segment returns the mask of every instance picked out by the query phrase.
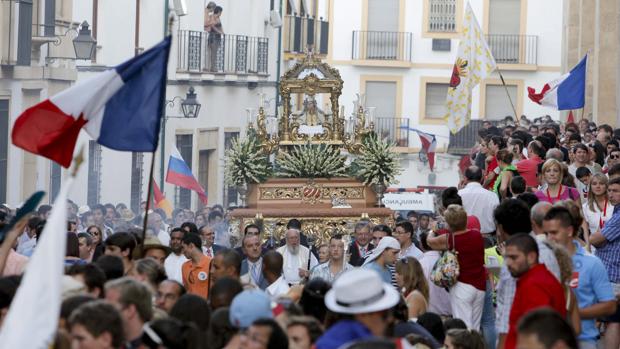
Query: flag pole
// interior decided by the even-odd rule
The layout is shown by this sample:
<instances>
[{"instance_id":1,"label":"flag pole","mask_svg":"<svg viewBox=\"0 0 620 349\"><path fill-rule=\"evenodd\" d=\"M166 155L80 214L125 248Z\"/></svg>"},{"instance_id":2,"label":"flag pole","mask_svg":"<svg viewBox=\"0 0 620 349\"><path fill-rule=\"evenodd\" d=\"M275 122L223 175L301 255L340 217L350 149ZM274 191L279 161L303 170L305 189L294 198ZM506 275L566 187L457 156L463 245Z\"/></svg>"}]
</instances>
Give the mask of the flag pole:
<instances>
[{"instance_id":1,"label":"flag pole","mask_svg":"<svg viewBox=\"0 0 620 349\"><path fill-rule=\"evenodd\" d=\"M145 212L143 221L142 240L140 247L141 252L143 251L147 228L149 211L152 199L154 177L154 173L155 157L156 150L152 152L152 156L149 174L149 177L147 197L145 208ZM168 31L164 30L164 37L172 33L172 29L174 22L174 16L172 12L168 14L168 25L167 27ZM164 121L163 127L165 127L165 100L164 103L164 111L163 115ZM162 147L161 152L161 156L163 158L164 150Z\"/></svg>"},{"instance_id":2,"label":"flag pole","mask_svg":"<svg viewBox=\"0 0 620 349\"><path fill-rule=\"evenodd\" d=\"M503 86L505 90L510 103L512 109L515 116L515 123L517 123L519 122L519 118L517 115L517 113L511 97L508 90L503 76L499 68L500 67L496 67L497 71L499 75Z\"/></svg>"},{"instance_id":3,"label":"flag pole","mask_svg":"<svg viewBox=\"0 0 620 349\"><path fill-rule=\"evenodd\" d=\"M146 233L148 222L148 216L151 203L152 199L153 185L153 181L155 158L155 152L153 152L152 155L149 177L147 197L143 222L142 239L141 246L141 250L143 249L144 243L146 237Z\"/></svg>"}]
</instances>

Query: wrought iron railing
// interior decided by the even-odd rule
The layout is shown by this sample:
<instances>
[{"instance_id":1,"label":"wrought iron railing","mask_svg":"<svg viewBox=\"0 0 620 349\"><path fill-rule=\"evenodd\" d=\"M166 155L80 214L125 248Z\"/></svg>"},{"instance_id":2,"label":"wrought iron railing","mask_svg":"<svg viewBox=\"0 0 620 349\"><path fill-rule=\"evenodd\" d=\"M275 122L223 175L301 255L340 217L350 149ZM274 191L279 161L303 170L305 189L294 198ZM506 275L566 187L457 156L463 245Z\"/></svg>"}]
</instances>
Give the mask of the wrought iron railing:
<instances>
[{"instance_id":1,"label":"wrought iron railing","mask_svg":"<svg viewBox=\"0 0 620 349\"><path fill-rule=\"evenodd\" d=\"M390 142L394 142L399 147L409 147L409 123L410 119L406 118L377 117L375 120L375 131L380 138L386 139Z\"/></svg>"},{"instance_id":2,"label":"wrought iron railing","mask_svg":"<svg viewBox=\"0 0 620 349\"><path fill-rule=\"evenodd\" d=\"M516 35L494 34L490 34L486 36L489 47L497 63L510 64L520 64L537 65L537 36L527 35Z\"/></svg>"},{"instance_id":3,"label":"wrought iron railing","mask_svg":"<svg viewBox=\"0 0 620 349\"><path fill-rule=\"evenodd\" d=\"M268 74L268 49L269 45L268 38L226 34L222 35L201 31L179 30L178 35L178 64L177 71L184 72L205 72L239 74Z\"/></svg>"},{"instance_id":4,"label":"wrought iron railing","mask_svg":"<svg viewBox=\"0 0 620 349\"><path fill-rule=\"evenodd\" d=\"M352 59L357 60L383 60L406 61L411 61L412 41L413 33L405 32L369 31L353 31L352 36Z\"/></svg>"},{"instance_id":5,"label":"wrought iron railing","mask_svg":"<svg viewBox=\"0 0 620 349\"><path fill-rule=\"evenodd\" d=\"M301 53L305 52L308 46L313 46L315 53L326 55L328 50L329 23L322 18L318 19L314 18L308 16L304 17L296 15L285 15L283 19L283 31L287 34L283 43L284 52L297 53Z\"/></svg>"}]
</instances>

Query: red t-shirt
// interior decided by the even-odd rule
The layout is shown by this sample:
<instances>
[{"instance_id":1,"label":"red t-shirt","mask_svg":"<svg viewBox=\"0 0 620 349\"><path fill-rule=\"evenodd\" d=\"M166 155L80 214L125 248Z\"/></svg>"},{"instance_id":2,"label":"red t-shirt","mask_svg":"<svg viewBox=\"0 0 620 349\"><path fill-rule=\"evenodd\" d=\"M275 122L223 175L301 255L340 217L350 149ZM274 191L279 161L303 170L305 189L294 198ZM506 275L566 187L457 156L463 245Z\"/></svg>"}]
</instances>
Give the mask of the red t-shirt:
<instances>
[{"instance_id":1,"label":"red t-shirt","mask_svg":"<svg viewBox=\"0 0 620 349\"><path fill-rule=\"evenodd\" d=\"M494 172L498 165L497 157L494 156L492 160L489 163L486 171L486 175L487 177L493 172ZM485 187L486 189L493 190L496 181L498 177L497 173L494 178L489 184L489 185Z\"/></svg>"},{"instance_id":2,"label":"red t-shirt","mask_svg":"<svg viewBox=\"0 0 620 349\"><path fill-rule=\"evenodd\" d=\"M484 243L481 233L477 230L468 230L465 234L454 235L454 241L456 248L460 271L458 281L464 283L471 285L477 289L482 291L486 291L486 270L484 266ZM447 235L449 249L453 249L452 236ZM437 232L438 235L447 234L449 231L444 229Z\"/></svg>"},{"instance_id":3,"label":"red t-shirt","mask_svg":"<svg viewBox=\"0 0 620 349\"><path fill-rule=\"evenodd\" d=\"M517 331L517 325L519 320L530 311L542 307L549 307L558 312L562 317L566 318L566 303L564 290L558 280L547 269L543 264L537 264L517 280L517 287L509 318L509 332L506 339L505 349L513 349L516 347Z\"/></svg>"},{"instance_id":4,"label":"red t-shirt","mask_svg":"<svg viewBox=\"0 0 620 349\"><path fill-rule=\"evenodd\" d=\"M538 185L538 181L537 176L538 166L543 160L537 158L532 158L519 161L516 165L517 170L524 179L526 183L526 186L532 187L536 188Z\"/></svg>"}]
</instances>

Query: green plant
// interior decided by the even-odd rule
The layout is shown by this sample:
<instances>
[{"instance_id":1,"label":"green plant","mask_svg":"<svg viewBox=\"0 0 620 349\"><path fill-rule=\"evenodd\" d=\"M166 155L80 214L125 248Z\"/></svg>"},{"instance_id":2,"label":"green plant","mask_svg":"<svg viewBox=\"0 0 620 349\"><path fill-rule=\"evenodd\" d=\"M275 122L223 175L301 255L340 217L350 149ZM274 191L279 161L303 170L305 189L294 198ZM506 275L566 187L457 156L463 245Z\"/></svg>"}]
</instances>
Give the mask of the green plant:
<instances>
[{"instance_id":1,"label":"green plant","mask_svg":"<svg viewBox=\"0 0 620 349\"><path fill-rule=\"evenodd\" d=\"M339 148L329 145L323 144L317 145L305 144L307 145L295 146L289 153L281 152L276 159L277 175L283 177L308 178L318 178L325 177L325 178L346 176L345 156L341 155Z\"/></svg>"},{"instance_id":2,"label":"green plant","mask_svg":"<svg viewBox=\"0 0 620 349\"><path fill-rule=\"evenodd\" d=\"M228 185L239 185L245 183L259 183L263 182L272 175L272 166L267 155L264 154L258 141L253 134L249 134L245 139L241 140L237 139L233 139L231 143L231 148L225 152L225 180Z\"/></svg>"},{"instance_id":3,"label":"green plant","mask_svg":"<svg viewBox=\"0 0 620 349\"><path fill-rule=\"evenodd\" d=\"M398 154L392 151L394 144L386 142L378 138L376 134L372 133L363 139L360 155L353 161L350 167L350 173L366 184L364 185L375 184L382 184L386 186L397 183L396 177L402 172L399 159Z\"/></svg>"}]
</instances>

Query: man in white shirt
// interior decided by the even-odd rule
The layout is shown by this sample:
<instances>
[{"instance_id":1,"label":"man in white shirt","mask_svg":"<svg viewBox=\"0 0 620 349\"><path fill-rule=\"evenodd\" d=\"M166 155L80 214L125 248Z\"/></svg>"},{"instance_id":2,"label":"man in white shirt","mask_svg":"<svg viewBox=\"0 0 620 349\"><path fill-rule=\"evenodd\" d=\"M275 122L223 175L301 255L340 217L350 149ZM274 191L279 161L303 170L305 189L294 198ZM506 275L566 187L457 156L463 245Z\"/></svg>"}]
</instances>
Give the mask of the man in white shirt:
<instances>
[{"instance_id":1,"label":"man in white shirt","mask_svg":"<svg viewBox=\"0 0 620 349\"><path fill-rule=\"evenodd\" d=\"M213 227L208 225L200 227L199 232L203 242L202 251L203 249L203 254L211 258L213 258L217 252L224 248L223 247L214 243L215 239L215 231Z\"/></svg>"},{"instance_id":2,"label":"man in white shirt","mask_svg":"<svg viewBox=\"0 0 620 349\"><path fill-rule=\"evenodd\" d=\"M163 224L163 219L159 214L155 212L150 212L148 218L148 227L152 228L157 237L160 241L162 245L166 246L170 246L170 236L164 228Z\"/></svg>"},{"instance_id":3,"label":"man in white shirt","mask_svg":"<svg viewBox=\"0 0 620 349\"><path fill-rule=\"evenodd\" d=\"M264 277L267 281L269 285L265 290L272 299L276 299L287 294L290 288L288 284L284 279L282 274L283 266L283 257L280 253L273 251L269 251L263 256L262 271Z\"/></svg>"},{"instance_id":4,"label":"man in white shirt","mask_svg":"<svg viewBox=\"0 0 620 349\"><path fill-rule=\"evenodd\" d=\"M496 230L493 214L494 209L499 205L499 198L496 194L482 187L480 183L483 177L482 170L476 166L469 166L465 172L465 176L466 184L464 188L458 191L458 193L462 200L463 206L468 215L476 216L479 220L481 225L481 233L486 234L492 233Z\"/></svg>"},{"instance_id":5,"label":"man in white shirt","mask_svg":"<svg viewBox=\"0 0 620 349\"><path fill-rule=\"evenodd\" d=\"M427 234L425 233L420 236L421 245L424 251L422 258L419 259L421 265L426 279L429 286L429 307L428 311L443 316L451 316L452 312L449 292L444 288L438 286L431 281L430 280L430 275L434 266L441 255L440 251L432 250L427 243Z\"/></svg>"},{"instance_id":6,"label":"man in white shirt","mask_svg":"<svg viewBox=\"0 0 620 349\"><path fill-rule=\"evenodd\" d=\"M183 283L182 276L182 265L188 260L183 253L182 240L185 234L184 230L180 228L174 228L170 235L170 247L172 251L169 256L165 259L164 263L164 267L168 278L177 281L182 284Z\"/></svg>"},{"instance_id":7,"label":"man in white shirt","mask_svg":"<svg viewBox=\"0 0 620 349\"><path fill-rule=\"evenodd\" d=\"M286 244L276 250L283 258L283 266L284 278L288 284L299 284L303 278L307 278L311 269L318 265L318 261L317 260L307 247L300 245L300 231L296 229L292 228L286 231Z\"/></svg>"},{"instance_id":8,"label":"man in white shirt","mask_svg":"<svg viewBox=\"0 0 620 349\"><path fill-rule=\"evenodd\" d=\"M406 257L411 257L415 258L419 260L423 254L412 242L414 232L413 225L408 221L402 221L397 224L393 234L400 244L399 260Z\"/></svg>"}]
</instances>

